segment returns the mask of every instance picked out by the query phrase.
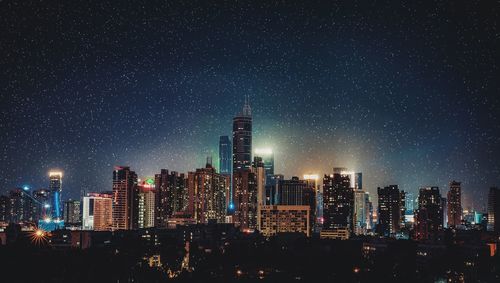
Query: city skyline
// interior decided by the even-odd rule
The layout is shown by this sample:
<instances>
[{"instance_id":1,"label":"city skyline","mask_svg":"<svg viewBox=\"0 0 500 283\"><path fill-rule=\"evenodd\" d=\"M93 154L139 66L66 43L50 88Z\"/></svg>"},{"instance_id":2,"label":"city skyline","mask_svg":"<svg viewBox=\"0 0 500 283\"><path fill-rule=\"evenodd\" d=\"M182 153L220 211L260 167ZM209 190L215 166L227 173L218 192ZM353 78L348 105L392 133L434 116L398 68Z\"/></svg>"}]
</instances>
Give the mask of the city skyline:
<instances>
[{"instance_id":1,"label":"city skyline","mask_svg":"<svg viewBox=\"0 0 500 283\"><path fill-rule=\"evenodd\" d=\"M250 96L253 120L253 148L273 148L276 172L287 177L329 173L333 167L344 167L363 174L364 190L375 196L376 188L396 184L401 189L416 194L420 187L435 186L446 192L451 179L462 182L463 206L485 210L489 186L499 186L500 127L498 109L498 68L495 50L494 14L475 4L463 8L482 17L464 17L462 9L443 9L434 3L428 7L383 5L355 9L349 5L312 5L302 9L286 3L279 7L269 4L249 9L222 4L194 8L195 4L159 4L156 9L123 6L82 8L77 3L66 3L42 10L42 4L33 4L30 8L11 6L2 19L13 24L1 30L11 36L0 44L0 49L5 56L0 60L2 89L0 119L1 137L0 192L4 194L16 187L48 188L47 172L56 168L65 171L63 199L79 197L82 190L90 192L111 190L111 173L115 165L130 166L140 176L152 176L163 168L187 173L203 166L207 155L217 160L219 135L231 136L231 120L243 104L245 96ZM52 16L65 8L67 13Z\"/></svg>"}]
</instances>

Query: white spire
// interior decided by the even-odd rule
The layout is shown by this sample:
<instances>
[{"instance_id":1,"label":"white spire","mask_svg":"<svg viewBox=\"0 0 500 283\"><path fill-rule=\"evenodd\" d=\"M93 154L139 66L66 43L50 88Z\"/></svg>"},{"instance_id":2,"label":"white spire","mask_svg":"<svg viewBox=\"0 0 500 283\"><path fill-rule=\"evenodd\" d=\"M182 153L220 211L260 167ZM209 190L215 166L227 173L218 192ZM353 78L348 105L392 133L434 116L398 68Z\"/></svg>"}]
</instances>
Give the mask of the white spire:
<instances>
[{"instance_id":1,"label":"white spire","mask_svg":"<svg viewBox=\"0 0 500 283\"><path fill-rule=\"evenodd\" d=\"M245 103L243 109L243 115L246 116L251 116L251 108L249 104L249 96L245 96Z\"/></svg>"}]
</instances>

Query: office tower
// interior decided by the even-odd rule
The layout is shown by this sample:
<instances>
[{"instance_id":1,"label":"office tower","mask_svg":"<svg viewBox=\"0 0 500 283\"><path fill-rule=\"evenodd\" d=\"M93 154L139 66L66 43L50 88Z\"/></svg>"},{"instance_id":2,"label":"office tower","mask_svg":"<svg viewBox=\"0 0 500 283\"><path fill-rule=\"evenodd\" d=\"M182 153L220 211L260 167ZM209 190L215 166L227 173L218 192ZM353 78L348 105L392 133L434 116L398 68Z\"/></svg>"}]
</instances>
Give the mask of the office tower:
<instances>
[{"instance_id":1,"label":"office tower","mask_svg":"<svg viewBox=\"0 0 500 283\"><path fill-rule=\"evenodd\" d=\"M245 99L245 104L242 112L233 118L233 171L238 171L246 169L250 169L251 165L252 145L252 122L251 109L248 103L248 99Z\"/></svg>"},{"instance_id":2,"label":"office tower","mask_svg":"<svg viewBox=\"0 0 500 283\"><path fill-rule=\"evenodd\" d=\"M280 180L284 180L284 175L280 174L276 174L271 177L270 185L266 185L265 190L265 195L266 193L265 200L265 204L268 205L277 205L278 203L278 198L277 193L279 185Z\"/></svg>"},{"instance_id":3,"label":"office tower","mask_svg":"<svg viewBox=\"0 0 500 283\"><path fill-rule=\"evenodd\" d=\"M340 229L344 230L342 233L353 231L354 198L354 191L351 185L351 174L344 174L345 170L342 168L334 168L334 174L330 175L325 175L323 179L323 230L331 230Z\"/></svg>"},{"instance_id":4,"label":"office tower","mask_svg":"<svg viewBox=\"0 0 500 283\"><path fill-rule=\"evenodd\" d=\"M135 172L130 170L130 167L122 166L115 166L113 173L113 206L112 210L113 220L113 230L124 230L135 229L138 222L137 204L138 202L137 176Z\"/></svg>"},{"instance_id":5,"label":"office tower","mask_svg":"<svg viewBox=\"0 0 500 283\"><path fill-rule=\"evenodd\" d=\"M76 200L69 200L64 202L64 208L63 213L64 221L66 225L77 225L81 224L81 215L80 208L81 210L81 205L80 201Z\"/></svg>"},{"instance_id":6,"label":"office tower","mask_svg":"<svg viewBox=\"0 0 500 283\"><path fill-rule=\"evenodd\" d=\"M50 195L52 199L51 206L51 215L52 219L58 220L62 219L63 206L62 205L62 177L63 173L59 171L49 171L49 189Z\"/></svg>"},{"instance_id":7,"label":"office tower","mask_svg":"<svg viewBox=\"0 0 500 283\"><path fill-rule=\"evenodd\" d=\"M274 154L271 148L257 148L256 150L255 148L254 156L259 157L261 158L265 169L265 174L266 178L265 185L272 185L272 179L274 175Z\"/></svg>"},{"instance_id":8,"label":"office tower","mask_svg":"<svg viewBox=\"0 0 500 283\"><path fill-rule=\"evenodd\" d=\"M10 222L10 216L11 218L10 209L10 201L9 197L2 195L0 195L0 222L6 223Z\"/></svg>"},{"instance_id":9,"label":"office tower","mask_svg":"<svg viewBox=\"0 0 500 283\"><path fill-rule=\"evenodd\" d=\"M34 190L32 196L35 201L37 210L36 215L37 219L42 219L50 218L51 214L51 202L50 191L45 189L40 189L38 190Z\"/></svg>"},{"instance_id":10,"label":"office tower","mask_svg":"<svg viewBox=\"0 0 500 283\"><path fill-rule=\"evenodd\" d=\"M141 229L146 228L154 227L155 223L155 190L154 192L155 184L155 180L152 178L145 178L138 186L138 222L137 227Z\"/></svg>"},{"instance_id":11,"label":"office tower","mask_svg":"<svg viewBox=\"0 0 500 283\"><path fill-rule=\"evenodd\" d=\"M257 204L259 205L263 205L265 204L266 196L266 174L264 166L264 164L261 157L256 156L254 159L252 171L256 174L257 197Z\"/></svg>"},{"instance_id":12,"label":"office tower","mask_svg":"<svg viewBox=\"0 0 500 283\"><path fill-rule=\"evenodd\" d=\"M362 179L362 173L355 173L354 176L354 189L357 190L363 190Z\"/></svg>"},{"instance_id":13,"label":"office tower","mask_svg":"<svg viewBox=\"0 0 500 283\"><path fill-rule=\"evenodd\" d=\"M305 200L304 199L304 192L306 188L306 182L302 180L299 180L299 178L294 176L291 180L279 180L277 192L278 200L278 205L304 205Z\"/></svg>"},{"instance_id":14,"label":"office tower","mask_svg":"<svg viewBox=\"0 0 500 283\"><path fill-rule=\"evenodd\" d=\"M461 182L452 181L449 186L449 190L447 194L447 215L448 219L447 223L449 228L455 227L461 224L462 217L461 194Z\"/></svg>"},{"instance_id":15,"label":"office tower","mask_svg":"<svg viewBox=\"0 0 500 283\"><path fill-rule=\"evenodd\" d=\"M378 221L377 230L378 234L386 237L391 236L395 236L396 233L400 231L402 223L402 219L404 216L404 192L399 190L397 185L392 185L384 187L377 187L378 199Z\"/></svg>"},{"instance_id":16,"label":"office tower","mask_svg":"<svg viewBox=\"0 0 500 283\"><path fill-rule=\"evenodd\" d=\"M33 202L30 195L29 196L29 191L22 188L17 188L9 191L9 198L10 202L9 206L10 210L10 221L14 223L28 223L35 222L33 215Z\"/></svg>"},{"instance_id":17,"label":"office tower","mask_svg":"<svg viewBox=\"0 0 500 283\"><path fill-rule=\"evenodd\" d=\"M357 235L362 235L366 234L369 228L369 208L370 210L369 203L369 195L365 192L361 190L354 190L354 233Z\"/></svg>"},{"instance_id":18,"label":"office tower","mask_svg":"<svg viewBox=\"0 0 500 283\"><path fill-rule=\"evenodd\" d=\"M232 147L230 139L228 136L220 136L219 145L219 170L220 174L226 175L230 175L232 171L231 172L231 168L232 158L231 157Z\"/></svg>"},{"instance_id":19,"label":"office tower","mask_svg":"<svg viewBox=\"0 0 500 283\"><path fill-rule=\"evenodd\" d=\"M188 185L190 202L189 203L189 209L193 218L194 218L197 223L225 223L225 221L227 210L227 195L230 189L230 177L226 175L218 174L208 159L205 168L196 169L196 172L188 172Z\"/></svg>"},{"instance_id":20,"label":"office tower","mask_svg":"<svg viewBox=\"0 0 500 283\"><path fill-rule=\"evenodd\" d=\"M234 197L233 201L235 209L233 222L242 230L253 230L257 228L257 178L256 174L248 170L239 170L233 172L233 179Z\"/></svg>"},{"instance_id":21,"label":"office tower","mask_svg":"<svg viewBox=\"0 0 500 283\"><path fill-rule=\"evenodd\" d=\"M271 206L261 206L259 210L259 230L265 237L273 236L279 233L302 233L309 237L311 229L310 218L310 207L306 205L273 205Z\"/></svg>"},{"instance_id":22,"label":"office tower","mask_svg":"<svg viewBox=\"0 0 500 283\"><path fill-rule=\"evenodd\" d=\"M85 230L104 231L108 231L112 230L113 224L113 215L112 210L113 202L113 193L89 193L83 197L82 218L82 229Z\"/></svg>"},{"instance_id":23,"label":"office tower","mask_svg":"<svg viewBox=\"0 0 500 283\"><path fill-rule=\"evenodd\" d=\"M242 230L255 229L257 225L257 174L252 171L251 161L252 155L252 122L251 109L248 102L248 98L246 98L244 107L242 112L233 118L233 176L231 198L231 206L234 206L234 213L233 222Z\"/></svg>"},{"instance_id":24,"label":"office tower","mask_svg":"<svg viewBox=\"0 0 500 283\"><path fill-rule=\"evenodd\" d=\"M415 199L414 194L410 192L406 192L405 195L405 206L406 208L405 215L413 215L414 213L415 207L414 209Z\"/></svg>"},{"instance_id":25,"label":"office tower","mask_svg":"<svg viewBox=\"0 0 500 283\"><path fill-rule=\"evenodd\" d=\"M189 201L187 181L185 174L180 174L174 170L170 172L163 168L160 173L155 175L155 217L155 226L159 228L168 228L168 219L172 217L175 213L188 212L188 201Z\"/></svg>"},{"instance_id":26,"label":"office tower","mask_svg":"<svg viewBox=\"0 0 500 283\"><path fill-rule=\"evenodd\" d=\"M491 187L489 191L488 198L488 205L487 209L488 213L488 220L487 227L488 231L493 231L499 233L500 231L500 189L497 187Z\"/></svg>"},{"instance_id":27,"label":"office tower","mask_svg":"<svg viewBox=\"0 0 500 283\"><path fill-rule=\"evenodd\" d=\"M419 240L434 240L438 239L443 229L443 202L438 187L424 187L419 189L418 204L418 208L416 215L415 238Z\"/></svg>"},{"instance_id":28,"label":"office tower","mask_svg":"<svg viewBox=\"0 0 500 283\"><path fill-rule=\"evenodd\" d=\"M373 205L371 201L370 196L368 192L365 192L366 212L365 210L366 215L365 217L366 223L366 227L368 231L372 231L374 229L373 212Z\"/></svg>"},{"instance_id":29,"label":"office tower","mask_svg":"<svg viewBox=\"0 0 500 283\"><path fill-rule=\"evenodd\" d=\"M321 230L322 219L323 215L323 196L321 188L318 184L319 175L314 174L305 174L303 177L306 183L306 187L311 188L315 195L314 206L315 208L310 213L312 217L311 225L313 230L317 232Z\"/></svg>"}]
</instances>

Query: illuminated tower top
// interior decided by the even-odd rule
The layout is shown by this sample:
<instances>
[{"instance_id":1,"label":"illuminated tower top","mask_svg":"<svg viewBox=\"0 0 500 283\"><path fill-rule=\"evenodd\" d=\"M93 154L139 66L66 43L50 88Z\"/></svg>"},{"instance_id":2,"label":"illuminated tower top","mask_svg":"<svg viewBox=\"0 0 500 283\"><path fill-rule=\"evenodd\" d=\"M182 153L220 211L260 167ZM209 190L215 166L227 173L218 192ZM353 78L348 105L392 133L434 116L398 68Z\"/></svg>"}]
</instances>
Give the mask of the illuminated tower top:
<instances>
[{"instance_id":1,"label":"illuminated tower top","mask_svg":"<svg viewBox=\"0 0 500 283\"><path fill-rule=\"evenodd\" d=\"M51 207L52 209L51 214L52 218L56 219L61 219L62 217L62 199L61 195L62 191L62 179L63 173L60 171L49 171L49 178L50 182L49 185L49 189L51 196L52 202Z\"/></svg>"}]
</instances>

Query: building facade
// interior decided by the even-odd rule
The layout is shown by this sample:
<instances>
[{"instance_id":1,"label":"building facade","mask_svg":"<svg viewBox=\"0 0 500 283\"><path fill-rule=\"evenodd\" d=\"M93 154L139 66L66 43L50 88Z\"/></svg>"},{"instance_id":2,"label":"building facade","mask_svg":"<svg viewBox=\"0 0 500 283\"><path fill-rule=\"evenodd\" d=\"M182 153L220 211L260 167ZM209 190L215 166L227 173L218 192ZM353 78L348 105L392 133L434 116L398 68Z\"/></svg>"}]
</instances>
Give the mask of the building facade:
<instances>
[{"instance_id":1,"label":"building facade","mask_svg":"<svg viewBox=\"0 0 500 283\"><path fill-rule=\"evenodd\" d=\"M190 213L197 223L201 223L205 224L214 222L217 223L226 223L227 205L227 195L230 189L230 177L226 175L218 174L211 164L207 162L206 167L198 169L194 172L188 172L188 180Z\"/></svg>"},{"instance_id":2,"label":"building facade","mask_svg":"<svg viewBox=\"0 0 500 283\"><path fill-rule=\"evenodd\" d=\"M448 227L452 228L457 226L461 224L462 218L461 192L461 182L452 181L450 183L449 190L447 194L447 205Z\"/></svg>"},{"instance_id":3,"label":"building facade","mask_svg":"<svg viewBox=\"0 0 500 283\"><path fill-rule=\"evenodd\" d=\"M310 206L292 205L274 205L272 206L261 206L259 210L259 230L265 237L273 236L279 233L302 233L309 237L311 229L310 218Z\"/></svg>"},{"instance_id":4,"label":"building facade","mask_svg":"<svg viewBox=\"0 0 500 283\"><path fill-rule=\"evenodd\" d=\"M424 187L419 189L418 204L418 209L416 213L415 228L415 238L418 240L435 240L439 239L443 230L444 221L443 208L443 202L438 187Z\"/></svg>"},{"instance_id":5,"label":"building facade","mask_svg":"<svg viewBox=\"0 0 500 283\"><path fill-rule=\"evenodd\" d=\"M137 209L138 199L137 174L128 167L124 166L116 166L113 172L113 206L112 210L113 220L113 230L123 230L136 229L138 221L138 213Z\"/></svg>"}]
</instances>

